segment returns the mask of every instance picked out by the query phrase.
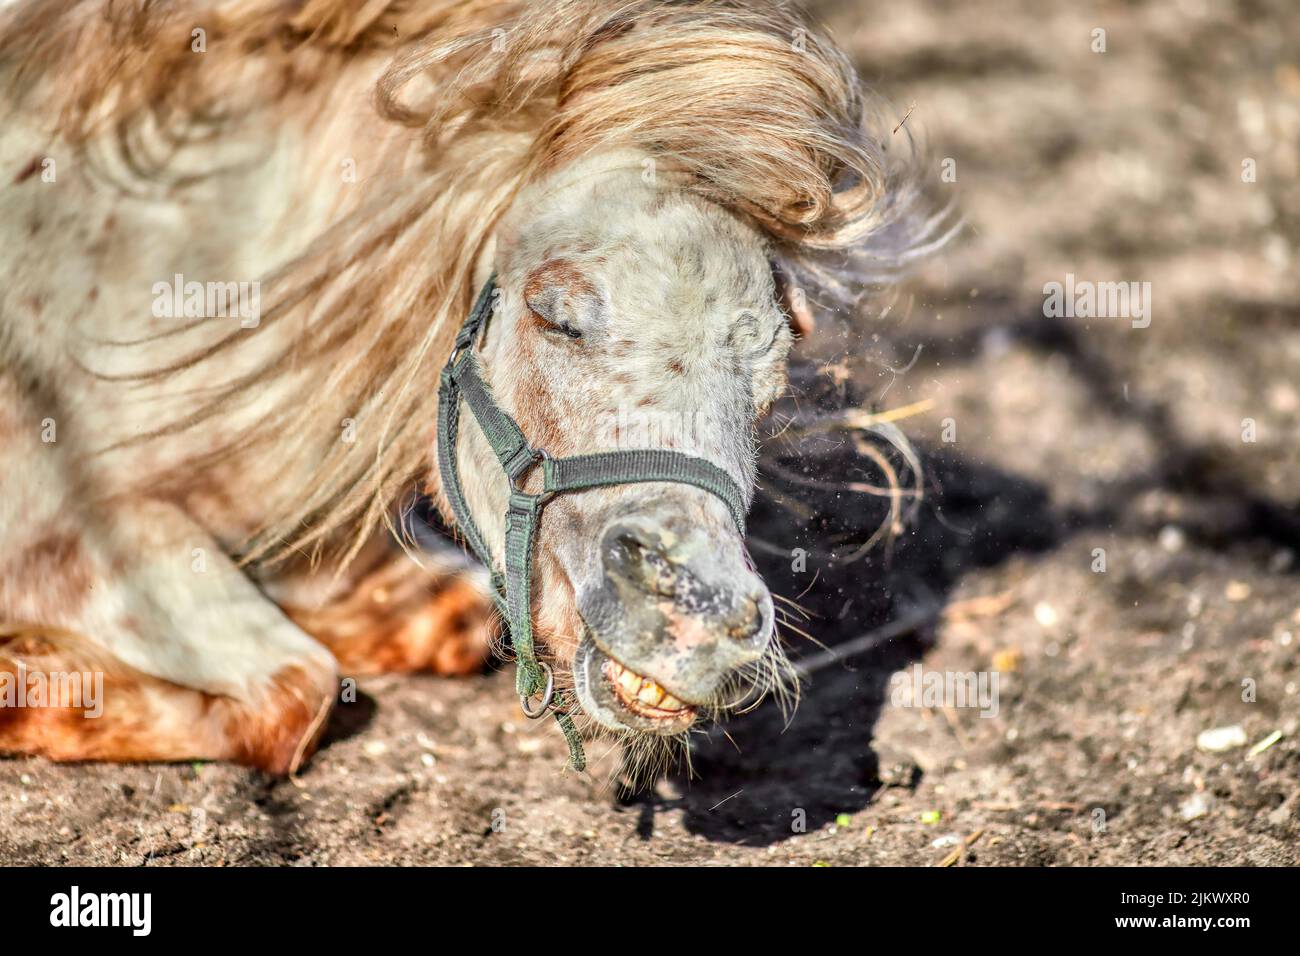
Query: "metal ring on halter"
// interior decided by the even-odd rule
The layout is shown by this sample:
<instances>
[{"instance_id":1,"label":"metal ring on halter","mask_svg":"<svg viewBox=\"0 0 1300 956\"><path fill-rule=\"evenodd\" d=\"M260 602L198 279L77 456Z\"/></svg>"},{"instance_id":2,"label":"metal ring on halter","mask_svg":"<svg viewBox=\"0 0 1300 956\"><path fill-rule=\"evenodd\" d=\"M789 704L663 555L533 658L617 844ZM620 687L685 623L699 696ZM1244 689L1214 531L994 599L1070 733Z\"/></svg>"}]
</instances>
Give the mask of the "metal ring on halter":
<instances>
[{"instance_id":1,"label":"metal ring on halter","mask_svg":"<svg viewBox=\"0 0 1300 956\"><path fill-rule=\"evenodd\" d=\"M548 663L540 662L538 666L546 674L546 682L541 702L534 710L530 705L530 699L525 695L520 695L521 707L525 716L531 719L536 719L544 715L550 705L554 695L554 677L552 669Z\"/></svg>"},{"instance_id":2,"label":"metal ring on halter","mask_svg":"<svg viewBox=\"0 0 1300 956\"><path fill-rule=\"evenodd\" d=\"M527 451L527 457L523 458L517 462L503 463L511 490L522 492L521 481L526 478L535 467L552 458L546 450L525 446L520 452ZM512 472L510 464L517 465Z\"/></svg>"}]
</instances>

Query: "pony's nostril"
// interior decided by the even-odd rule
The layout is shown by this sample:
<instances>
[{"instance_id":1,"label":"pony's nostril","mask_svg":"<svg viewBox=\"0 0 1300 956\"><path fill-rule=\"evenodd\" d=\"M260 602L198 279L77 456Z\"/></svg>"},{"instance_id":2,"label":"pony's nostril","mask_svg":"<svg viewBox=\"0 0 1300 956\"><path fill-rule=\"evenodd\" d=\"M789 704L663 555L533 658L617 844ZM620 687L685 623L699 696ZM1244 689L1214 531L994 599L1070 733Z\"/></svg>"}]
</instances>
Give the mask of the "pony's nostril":
<instances>
[{"instance_id":1,"label":"pony's nostril","mask_svg":"<svg viewBox=\"0 0 1300 956\"><path fill-rule=\"evenodd\" d=\"M639 529L624 526L612 529L605 535L604 562L606 571L621 578L639 589L661 596L670 597L674 595L677 582L676 571L659 544Z\"/></svg>"},{"instance_id":2,"label":"pony's nostril","mask_svg":"<svg viewBox=\"0 0 1300 956\"><path fill-rule=\"evenodd\" d=\"M747 597L741 600L741 604L727 629L727 633L730 638L738 642L749 642L759 635L763 628L763 618L762 607L758 601L752 598Z\"/></svg>"}]
</instances>

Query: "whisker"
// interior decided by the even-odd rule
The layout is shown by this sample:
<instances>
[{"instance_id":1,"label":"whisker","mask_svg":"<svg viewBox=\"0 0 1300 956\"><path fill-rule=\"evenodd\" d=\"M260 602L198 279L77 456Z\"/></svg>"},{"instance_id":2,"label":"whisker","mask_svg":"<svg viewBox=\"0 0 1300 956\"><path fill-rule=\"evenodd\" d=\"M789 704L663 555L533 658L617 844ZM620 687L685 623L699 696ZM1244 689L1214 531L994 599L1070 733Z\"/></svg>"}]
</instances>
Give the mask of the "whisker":
<instances>
[{"instance_id":1,"label":"whisker","mask_svg":"<svg viewBox=\"0 0 1300 956\"><path fill-rule=\"evenodd\" d=\"M737 753L743 753L742 749L729 732L723 727L722 732L724 736L732 745L735 749Z\"/></svg>"},{"instance_id":2,"label":"whisker","mask_svg":"<svg viewBox=\"0 0 1300 956\"><path fill-rule=\"evenodd\" d=\"M812 613L806 608L798 603L796 599L791 599L776 592L772 592L772 596L774 600L779 601L799 612L804 619L808 619ZM801 593L807 593L807 588L806 590Z\"/></svg>"},{"instance_id":3,"label":"whisker","mask_svg":"<svg viewBox=\"0 0 1300 956\"><path fill-rule=\"evenodd\" d=\"M781 625L785 630L789 630L802 637L808 641L824 648L827 646L819 641L806 631L799 627L787 621L782 621Z\"/></svg>"},{"instance_id":4,"label":"whisker","mask_svg":"<svg viewBox=\"0 0 1300 956\"><path fill-rule=\"evenodd\" d=\"M793 632L806 641L824 650L828 649L827 645L808 632L788 621L780 621L776 630L773 643L784 655L786 646L792 643L786 639L786 630Z\"/></svg>"},{"instance_id":5,"label":"whisker","mask_svg":"<svg viewBox=\"0 0 1300 956\"><path fill-rule=\"evenodd\" d=\"M805 589L799 594L795 600L797 601L812 590L816 583L820 575L820 568L815 570L813 578Z\"/></svg>"}]
</instances>

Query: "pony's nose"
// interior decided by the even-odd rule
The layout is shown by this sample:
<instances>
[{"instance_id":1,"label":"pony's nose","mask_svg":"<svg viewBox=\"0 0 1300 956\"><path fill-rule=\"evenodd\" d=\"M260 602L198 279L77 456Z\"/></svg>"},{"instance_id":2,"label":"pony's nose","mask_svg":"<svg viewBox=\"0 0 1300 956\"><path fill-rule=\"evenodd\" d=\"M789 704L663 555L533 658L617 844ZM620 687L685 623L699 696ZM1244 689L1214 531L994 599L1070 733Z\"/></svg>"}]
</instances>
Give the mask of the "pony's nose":
<instances>
[{"instance_id":1,"label":"pony's nose","mask_svg":"<svg viewBox=\"0 0 1300 956\"><path fill-rule=\"evenodd\" d=\"M700 639L733 642L741 647L751 645L760 650L766 640L770 622L764 609L771 605L761 581L748 568L728 559L717 541L701 531L626 520L611 525L603 535L602 558L606 578L626 593L643 595L663 608L671 617L695 622L691 629Z\"/></svg>"},{"instance_id":2,"label":"pony's nose","mask_svg":"<svg viewBox=\"0 0 1300 956\"><path fill-rule=\"evenodd\" d=\"M599 650L623 667L686 703L694 705L709 703L738 670L764 657L773 631L772 599L749 562L742 542L731 528L719 522L702 521L672 507L650 508L620 515L604 527L600 536L601 584L581 592L578 604L589 634Z\"/></svg>"},{"instance_id":3,"label":"pony's nose","mask_svg":"<svg viewBox=\"0 0 1300 956\"><path fill-rule=\"evenodd\" d=\"M673 597L679 580L678 569L672 564L661 538L646 529L627 524L616 524L605 533L603 550L605 572L647 593L669 598Z\"/></svg>"}]
</instances>

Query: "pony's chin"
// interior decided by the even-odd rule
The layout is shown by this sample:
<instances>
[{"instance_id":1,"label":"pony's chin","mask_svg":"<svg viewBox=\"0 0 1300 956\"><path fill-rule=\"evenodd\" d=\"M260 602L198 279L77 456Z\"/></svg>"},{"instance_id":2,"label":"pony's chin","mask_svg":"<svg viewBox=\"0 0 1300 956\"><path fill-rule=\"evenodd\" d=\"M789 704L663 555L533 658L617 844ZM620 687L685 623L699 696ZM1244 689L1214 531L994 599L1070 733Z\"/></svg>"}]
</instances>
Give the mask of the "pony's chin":
<instances>
[{"instance_id":1,"label":"pony's chin","mask_svg":"<svg viewBox=\"0 0 1300 956\"><path fill-rule=\"evenodd\" d=\"M601 650L589 632L583 636L576 653L573 668L575 692L580 705L596 722L613 731L671 736L683 733L693 725L697 718L697 710L667 693L652 680L635 673Z\"/></svg>"}]
</instances>

